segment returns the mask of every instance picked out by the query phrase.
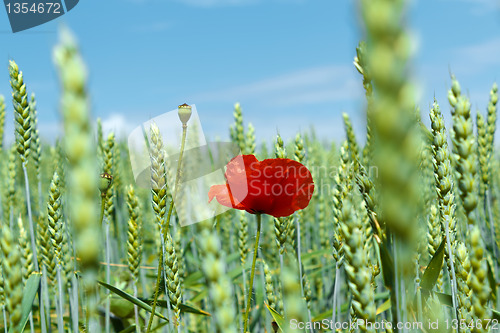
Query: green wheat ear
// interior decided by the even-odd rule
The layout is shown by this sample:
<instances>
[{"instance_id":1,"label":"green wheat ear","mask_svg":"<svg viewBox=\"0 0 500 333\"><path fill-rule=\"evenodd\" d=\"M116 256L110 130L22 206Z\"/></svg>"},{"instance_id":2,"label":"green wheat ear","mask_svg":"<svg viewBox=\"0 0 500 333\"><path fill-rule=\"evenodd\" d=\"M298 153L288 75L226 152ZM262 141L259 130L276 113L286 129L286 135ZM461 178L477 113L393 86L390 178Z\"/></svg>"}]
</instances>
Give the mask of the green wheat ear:
<instances>
[{"instance_id":1,"label":"green wheat ear","mask_svg":"<svg viewBox=\"0 0 500 333\"><path fill-rule=\"evenodd\" d=\"M5 123L6 114L5 99L3 95L0 95L0 153L2 152L3 148L4 129Z\"/></svg>"},{"instance_id":2,"label":"green wheat ear","mask_svg":"<svg viewBox=\"0 0 500 333\"><path fill-rule=\"evenodd\" d=\"M102 126L102 122L100 118L97 118L97 150L99 158L100 159L102 159L102 157L104 146L103 131Z\"/></svg>"},{"instance_id":3,"label":"green wheat ear","mask_svg":"<svg viewBox=\"0 0 500 333\"><path fill-rule=\"evenodd\" d=\"M367 100L366 115L366 143L362 151L363 155L363 165L368 166L372 158L372 145L373 137L371 121L372 103L372 95L373 89L371 80L372 80L367 67L367 53L366 49L367 47L365 41L360 41L358 46L356 49L356 56L354 59L354 65L358 71L363 77L363 84L365 91L365 95Z\"/></svg>"},{"instance_id":4,"label":"green wheat ear","mask_svg":"<svg viewBox=\"0 0 500 333\"><path fill-rule=\"evenodd\" d=\"M42 267L45 266L47 273L48 282L52 286L54 286L56 279L56 259L52 242L50 229L48 224L42 215L39 219L37 226L37 242L39 246L39 250L42 257L41 262Z\"/></svg>"},{"instance_id":5,"label":"green wheat ear","mask_svg":"<svg viewBox=\"0 0 500 333\"><path fill-rule=\"evenodd\" d=\"M494 151L494 137L496 129L497 110L498 94L498 87L496 83L494 83L491 89L490 93L490 97L487 109L487 138L489 155L493 157Z\"/></svg>"},{"instance_id":6,"label":"green wheat ear","mask_svg":"<svg viewBox=\"0 0 500 333\"><path fill-rule=\"evenodd\" d=\"M53 247L55 257L58 263L62 264L63 256L62 249L64 237L64 234L62 226L62 215L61 198L61 194L59 190L59 177L56 171L52 179L49 190L49 197L47 206L48 214L48 227L50 234L51 243Z\"/></svg>"},{"instance_id":7,"label":"green wheat ear","mask_svg":"<svg viewBox=\"0 0 500 333\"><path fill-rule=\"evenodd\" d=\"M9 63L9 68L10 82L12 89L12 94L15 117L17 150L21 157L22 163L27 163L30 150L32 136L31 129L31 117L26 88L23 78L23 73L19 69L16 63L12 59Z\"/></svg>"},{"instance_id":8,"label":"green wheat ear","mask_svg":"<svg viewBox=\"0 0 500 333\"><path fill-rule=\"evenodd\" d=\"M139 222L139 203L138 198L132 185L130 185L127 190L127 206L129 215L128 228L128 238L127 242L128 256L128 267L134 281L138 281L139 277L139 269L142 251L141 240L139 236L140 229Z\"/></svg>"},{"instance_id":9,"label":"green wheat ear","mask_svg":"<svg viewBox=\"0 0 500 333\"><path fill-rule=\"evenodd\" d=\"M250 122L248 125L248 130L246 134L245 145L245 154L255 154L256 145L255 130L254 126Z\"/></svg>"},{"instance_id":10,"label":"green wheat ear","mask_svg":"<svg viewBox=\"0 0 500 333\"><path fill-rule=\"evenodd\" d=\"M290 232L290 228L293 228L293 225L291 217L283 217L281 218L273 218L274 223L276 240L279 250L282 255L285 250L285 246L287 239L291 241L292 245L292 248L295 248L294 239L293 237L289 237ZM275 146L275 158L286 158L286 149L283 140L278 133Z\"/></svg>"},{"instance_id":11,"label":"green wheat ear","mask_svg":"<svg viewBox=\"0 0 500 333\"><path fill-rule=\"evenodd\" d=\"M150 150L151 168L152 202L153 209L155 213L157 225L159 226L163 237L166 227L165 223L166 209L167 191L165 157L165 150L159 128L156 124L152 124L150 129L151 137L151 146Z\"/></svg>"},{"instance_id":12,"label":"green wheat ear","mask_svg":"<svg viewBox=\"0 0 500 333\"><path fill-rule=\"evenodd\" d=\"M266 296L268 303L269 307L273 308L271 309L276 309L276 298L274 289L273 282L272 274L265 260L261 260L263 261L264 268L265 282L265 288Z\"/></svg>"},{"instance_id":13,"label":"green wheat ear","mask_svg":"<svg viewBox=\"0 0 500 333\"><path fill-rule=\"evenodd\" d=\"M233 114L235 122L235 124L230 127L230 136L233 142L237 143L242 153L244 153L246 149L245 148L245 136L243 122L243 116L241 107L239 103L234 104L234 110Z\"/></svg>"},{"instance_id":14,"label":"green wheat ear","mask_svg":"<svg viewBox=\"0 0 500 333\"><path fill-rule=\"evenodd\" d=\"M32 92L29 104L32 131L31 129L31 156L33 160L36 172L37 178L39 180L41 176L40 172L41 164L41 146L38 127L38 123L36 103L35 94Z\"/></svg>"},{"instance_id":15,"label":"green wheat ear","mask_svg":"<svg viewBox=\"0 0 500 333\"><path fill-rule=\"evenodd\" d=\"M246 212L245 211L241 211L240 213L239 211L239 223L237 243L238 243L238 247L240 255L240 260L243 267L244 267L246 260L248 254L250 250L248 246L248 220L246 216Z\"/></svg>"},{"instance_id":16,"label":"green wheat ear","mask_svg":"<svg viewBox=\"0 0 500 333\"><path fill-rule=\"evenodd\" d=\"M418 156L423 146L415 116L415 101L409 73L410 42L405 25L405 1L391 2L384 0L362 0L360 8L366 27L366 61L374 91L372 97L370 120L373 136L373 162L378 168L377 188L379 192L379 204L385 225L402 243L406 249L410 249L415 243L417 216L421 209L420 205ZM412 262L412 260L398 260L403 264ZM381 14L385 19L381 20ZM402 255L398 259L406 257Z\"/></svg>"},{"instance_id":17,"label":"green wheat ear","mask_svg":"<svg viewBox=\"0 0 500 333\"><path fill-rule=\"evenodd\" d=\"M457 307L457 296L458 290L463 293L464 284L460 284L457 280L457 275L454 263L455 251L457 243L456 240L456 228L455 207L453 177L450 156L447 141L447 135L443 117L438 104L435 100L430 111L432 142L431 146L434 177L434 187L438 196L439 206L438 204L441 229L444 229L447 240L447 244L445 248L445 254L447 267L453 289L452 297L454 307ZM451 92L450 96L453 96L453 92ZM432 248L436 249L435 244Z\"/></svg>"},{"instance_id":18,"label":"green wheat ear","mask_svg":"<svg viewBox=\"0 0 500 333\"><path fill-rule=\"evenodd\" d=\"M165 241L165 248L166 252L165 261L166 275L167 281L168 295L176 317L177 323L179 323L180 315L180 307L182 296L182 291L181 280L179 276L179 269L177 255L175 249L174 243L169 233L167 233Z\"/></svg>"},{"instance_id":19,"label":"green wheat ear","mask_svg":"<svg viewBox=\"0 0 500 333\"><path fill-rule=\"evenodd\" d=\"M16 145L12 145L9 152L8 171L8 176L6 189L7 207L7 211L6 218L11 219L9 224L12 225L14 211L16 188L16 162L17 152Z\"/></svg>"},{"instance_id":20,"label":"green wheat ear","mask_svg":"<svg viewBox=\"0 0 500 333\"><path fill-rule=\"evenodd\" d=\"M456 96L456 99L451 102L453 119L453 131L454 135L452 139L454 150L458 158L456 166L458 178L458 186L461 204L466 214L468 226L476 224L476 218L474 212L478 203L477 190L477 167L475 149L475 140L473 132L473 124L470 109L470 101L464 96L459 94L459 84L453 76L452 79L452 86L449 96Z\"/></svg>"},{"instance_id":21,"label":"green wheat ear","mask_svg":"<svg viewBox=\"0 0 500 333\"><path fill-rule=\"evenodd\" d=\"M342 115L343 117L344 125L346 133L347 139L350 155L352 161L356 161L359 157L359 148L356 139L353 127L350 119L347 113L343 113ZM357 163L354 163L355 171L357 167Z\"/></svg>"},{"instance_id":22,"label":"green wheat ear","mask_svg":"<svg viewBox=\"0 0 500 333\"><path fill-rule=\"evenodd\" d=\"M4 222L2 230L2 235L0 241L1 248L3 255L2 266L3 270L5 294L6 294L7 308L10 315L10 321L11 327L17 327L17 326L21 320L22 310L21 308L23 295L22 270L21 263L21 256L18 249L18 246L15 242L9 227Z\"/></svg>"},{"instance_id":23,"label":"green wheat ear","mask_svg":"<svg viewBox=\"0 0 500 333\"><path fill-rule=\"evenodd\" d=\"M492 314L490 309L487 305L491 297L491 290L490 285L487 280L487 264L484 255L484 245L481 238L481 234L478 226L476 224L470 231L469 239L470 251L470 261L472 269L471 279L468 283L472 292L472 309L474 318L478 320L483 320L491 318ZM486 332L490 330L483 329L481 330L477 330L477 332Z\"/></svg>"},{"instance_id":24,"label":"green wheat ear","mask_svg":"<svg viewBox=\"0 0 500 333\"><path fill-rule=\"evenodd\" d=\"M104 158L104 166L103 171L110 175L114 175L116 167L115 156L115 138L114 133L110 133L105 143L103 152ZM108 223L110 223L114 207L113 197L114 195L114 184L115 180L113 178L113 186L109 187L105 193L105 213Z\"/></svg>"},{"instance_id":25,"label":"green wheat ear","mask_svg":"<svg viewBox=\"0 0 500 333\"><path fill-rule=\"evenodd\" d=\"M479 196L480 200L484 200L489 181L489 162L488 141L488 137L486 125L485 120L481 113L477 112L476 118L477 134L477 150L479 165L480 176L479 189Z\"/></svg>"},{"instance_id":26,"label":"green wheat ear","mask_svg":"<svg viewBox=\"0 0 500 333\"><path fill-rule=\"evenodd\" d=\"M27 280L33 271L33 256L31 250L30 245L26 231L24 227L23 222L20 215L18 219L19 237L19 247L22 257L22 263L23 271L22 269L23 277L23 282L27 281Z\"/></svg>"},{"instance_id":27,"label":"green wheat ear","mask_svg":"<svg viewBox=\"0 0 500 333\"><path fill-rule=\"evenodd\" d=\"M90 319L91 329L99 329L99 324L94 315L96 310L97 298L95 281L99 267L99 257L101 250L101 233L98 219L99 217L96 200L99 195L96 172L96 153L93 134L91 126L90 105L87 95L86 83L87 79L87 71L78 50L78 47L72 35L67 31L62 31L60 44L54 49L54 60L57 67L62 88L61 109L64 127L64 148L68 163L68 169L66 173L68 196L68 213L74 226L76 255L78 256L85 289L90 292L88 300L89 307L88 311L93 314Z\"/></svg>"},{"instance_id":28,"label":"green wheat ear","mask_svg":"<svg viewBox=\"0 0 500 333\"><path fill-rule=\"evenodd\" d=\"M374 300L374 293L371 286L372 274L371 268L368 265L368 259L364 250L365 237L363 231L363 227L360 219L355 215L352 203L352 199L348 196L343 199L343 204L340 216L340 224L342 236L344 241L346 273L349 281L349 288L353 294L352 307L356 318L374 322L376 310ZM359 328L366 332L366 327L362 326Z\"/></svg>"}]
</instances>

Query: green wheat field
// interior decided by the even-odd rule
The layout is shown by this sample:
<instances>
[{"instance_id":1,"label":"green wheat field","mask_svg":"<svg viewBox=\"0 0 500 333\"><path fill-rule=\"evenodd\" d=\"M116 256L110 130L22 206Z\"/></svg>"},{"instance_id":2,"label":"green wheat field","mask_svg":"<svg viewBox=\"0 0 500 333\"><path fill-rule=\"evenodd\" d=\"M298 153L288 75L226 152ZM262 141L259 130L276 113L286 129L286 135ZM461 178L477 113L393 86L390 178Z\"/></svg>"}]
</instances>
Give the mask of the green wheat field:
<instances>
[{"instance_id":1,"label":"green wheat field","mask_svg":"<svg viewBox=\"0 0 500 333\"><path fill-rule=\"evenodd\" d=\"M500 155L494 144L497 113L498 87L493 81L487 109L471 112L471 102L457 76L449 77L448 100L426 102L426 107L417 105L409 70L411 65L409 33L404 24L404 1L362 0L359 7L364 33L353 62L365 91L366 137L356 137L349 117L344 113L345 141L328 143L316 137L314 131L299 133L289 142L277 135L274 142L257 143L253 126L245 122L240 104L226 114L235 120L228 133L244 155L254 155L259 159L289 159L303 164L311 173L316 188L304 209L296 209L290 216L276 217L233 208L208 220L182 227L178 222L183 203L172 204L184 167L179 156L177 173L166 157L161 127L149 127L152 188L137 187L131 167L127 141L102 131L100 119L93 119L87 89L87 69L74 36L64 31L52 57L60 79L60 117L65 133L53 144L43 143L38 134L36 98L14 58L1 73L8 74L12 90L0 98L0 332L174 332L183 333L214 332L488 332L500 329L499 272L500 218ZM15 115L15 141L10 146L3 142L6 113ZM190 124L191 107L181 104L177 126L185 132L196 131Z\"/></svg>"}]
</instances>

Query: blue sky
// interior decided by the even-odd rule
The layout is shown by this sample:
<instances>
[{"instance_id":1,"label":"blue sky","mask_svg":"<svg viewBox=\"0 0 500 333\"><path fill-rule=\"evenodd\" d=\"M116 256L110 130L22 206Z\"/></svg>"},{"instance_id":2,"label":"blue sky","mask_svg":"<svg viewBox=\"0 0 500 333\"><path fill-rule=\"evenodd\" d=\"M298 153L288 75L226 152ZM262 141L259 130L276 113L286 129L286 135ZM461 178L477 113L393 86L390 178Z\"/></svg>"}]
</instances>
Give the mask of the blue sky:
<instances>
[{"instance_id":1,"label":"blue sky","mask_svg":"<svg viewBox=\"0 0 500 333\"><path fill-rule=\"evenodd\" d=\"M109 0L105 1L87 0L59 19L27 31L11 34L6 12L0 9L0 65L0 93L10 98L7 67L9 59L14 59L23 71L28 90L37 94L40 130L44 138L52 141L59 131L58 99L59 91L56 73L52 61L52 48L57 43L59 26L64 22L77 37L90 73L89 85L94 117L101 117L107 130L113 129L124 135L147 120L168 111L185 102L196 105L206 136L227 138L234 102L241 102L246 122L254 123L258 140L271 139L277 130L287 138L314 125L320 137L337 140L343 137L341 112L348 112L360 137L364 141L363 91L360 77L352 64L356 46L362 35L355 1L339 0ZM426 112L435 94L445 113L450 113L445 94L450 83L449 70L453 71L470 97L473 108L485 112L489 89L500 73L500 0L418 0L410 3L408 19L415 51L413 69L420 108ZM12 108L9 102L7 137L12 139Z\"/></svg>"}]
</instances>

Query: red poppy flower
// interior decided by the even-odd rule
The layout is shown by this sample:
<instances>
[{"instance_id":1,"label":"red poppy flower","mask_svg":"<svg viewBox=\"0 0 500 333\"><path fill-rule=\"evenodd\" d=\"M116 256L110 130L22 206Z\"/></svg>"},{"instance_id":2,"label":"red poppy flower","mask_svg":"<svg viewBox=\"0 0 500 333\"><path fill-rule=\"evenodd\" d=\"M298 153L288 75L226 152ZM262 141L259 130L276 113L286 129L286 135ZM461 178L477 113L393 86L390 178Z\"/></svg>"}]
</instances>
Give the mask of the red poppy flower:
<instances>
[{"instance_id":1,"label":"red poppy flower","mask_svg":"<svg viewBox=\"0 0 500 333\"><path fill-rule=\"evenodd\" d=\"M237 155L227 165L225 175L226 185L215 185L211 187L208 194L210 203L215 197L220 204L228 207L246 211L253 214L267 214L276 217L288 216L300 209L307 207L314 191L314 183L310 172L305 166L298 162L288 159L267 159L259 162L254 155Z\"/></svg>"}]
</instances>

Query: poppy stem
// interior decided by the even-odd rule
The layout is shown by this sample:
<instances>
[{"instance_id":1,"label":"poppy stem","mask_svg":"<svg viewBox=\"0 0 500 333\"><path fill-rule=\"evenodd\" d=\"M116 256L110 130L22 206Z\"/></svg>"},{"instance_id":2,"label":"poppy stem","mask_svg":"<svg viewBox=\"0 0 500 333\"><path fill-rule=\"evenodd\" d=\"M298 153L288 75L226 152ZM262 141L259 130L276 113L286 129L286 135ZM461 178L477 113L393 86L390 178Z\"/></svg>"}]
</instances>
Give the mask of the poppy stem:
<instances>
[{"instance_id":1,"label":"poppy stem","mask_svg":"<svg viewBox=\"0 0 500 333\"><path fill-rule=\"evenodd\" d=\"M247 300L245 315L244 320L244 333L248 332L248 324L252 292L255 273L255 269L257 256L260 237L261 229L261 214L256 214L257 220L257 228L255 244L253 259L252 264L250 281Z\"/></svg>"},{"instance_id":2,"label":"poppy stem","mask_svg":"<svg viewBox=\"0 0 500 333\"><path fill-rule=\"evenodd\" d=\"M99 224L102 225L103 220L104 216L105 204L105 195L102 195L101 198L101 207L100 211Z\"/></svg>"}]
</instances>

